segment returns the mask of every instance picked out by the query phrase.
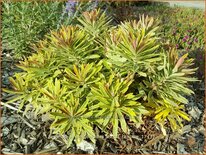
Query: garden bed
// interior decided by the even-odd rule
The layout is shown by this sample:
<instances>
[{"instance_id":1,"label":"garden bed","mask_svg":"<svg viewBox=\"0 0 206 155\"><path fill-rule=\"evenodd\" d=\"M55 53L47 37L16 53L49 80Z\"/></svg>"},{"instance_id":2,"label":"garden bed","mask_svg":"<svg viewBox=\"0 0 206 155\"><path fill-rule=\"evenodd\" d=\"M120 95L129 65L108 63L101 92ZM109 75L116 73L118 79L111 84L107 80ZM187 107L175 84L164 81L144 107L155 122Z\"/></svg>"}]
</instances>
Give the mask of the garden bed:
<instances>
[{"instance_id":1,"label":"garden bed","mask_svg":"<svg viewBox=\"0 0 206 155\"><path fill-rule=\"evenodd\" d=\"M2 100L3 106L1 107L2 115L1 119L2 127L1 131L2 145L1 153L6 154L26 154L33 153L37 154L44 153L59 153L57 154L75 153L139 153L143 154L150 153L177 153L181 154L192 153L205 153L204 146L204 135L205 131L204 126L204 93L205 89L204 82L204 64L203 60L204 54L204 36L202 30L204 26L203 22L198 22L194 23L189 34L185 34L186 29L191 26L184 23L184 27L177 25L176 30L178 37L174 37L172 24L174 23L174 19L169 24L168 21L174 17L167 19L167 15L173 12L177 13L175 17L179 17L179 23L185 21L184 17L189 18L188 12L191 12L187 9L181 8L175 8L170 10L167 6L155 6L155 8L151 6L127 6L129 11L123 11L125 5L122 5L122 11L118 8L112 12L110 12L115 18L116 23L119 23L124 20L130 18L130 19L139 18L139 14L146 13L160 18L160 22L165 24L161 29L163 41L170 39L170 43L165 45L166 46L176 47L179 51L186 52L188 48L189 52L199 51L200 57L197 57L197 54L193 53L188 56L195 58L196 62L195 67L199 67L198 71L195 75L201 80L190 85L190 88L194 91L194 95L187 96L189 102L185 107L185 111L190 115L191 121L184 121L183 123L184 127L181 129L181 133L173 132L169 128L169 124L166 125L168 135L164 136L160 128L152 117L143 117L144 124L137 128L133 122L127 121L128 125L131 130L130 134L126 134L120 131L119 135L116 141L112 137L105 134L96 126L94 126L94 130L96 137L96 144L94 145L88 140L83 142L82 146L76 146L74 142L68 149L65 143L69 136L65 134L60 135L52 133L49 129L51 121L47 113L35 118L34 112L29 112L24 115L23 116L21 111L17 113L19 102L15 102L9 105L4 104L9 99L9 95L3 92L2 95ZM19 72L20 70L16 68L15 64L17 61L9 51L5 49L2 54L2 88L11 88L8 78L9 76L13 76L14 72ZM184 38L188 35L192 39L197 39L197 43L188 44L184 42ZM195 10L191 10L191 11L195 12L194 17L195 18L199 17L200 12ZM170 37L166 38L170 33ZM165 15L161 16L160 15L165 13Z\"/></svg>"},{"instance_id":2,"label":"garden bed","mask_svg":"<svg viewBox=\"0 0 206 155\"><path fill-rule=\"evenodd\" d=\"M204 83L202 82L198 84L195 84L193 90L195 91L195 95L190 96L189 103L186 109L192 116L191 122L185 122L182 134L170 133L166 137L162 136L161 132L154 126L154 122L151 120L147 120L148 123L144 125L138 130L134 128L133 132L129 135L122 135L117 143L109 139L105 139L104 135L98 134L99 131L96 132L99 137L96 144L94 153L140 153L144 154L149 153L184 153L182 154L191 153L204 153L204 135L205 131L204 122ZM42 122L46 120L48 116L44 115L40 118L36 119L33 118L32 113L29 115L22 116L22 112L18 114L15 110L13 110L4 106L2 108L2 115L1 119L2 123L2 153L7 154L11 153L16 154L20 153L24 154L37 153L35 154L46 153L61 153L65 154L70 153L89 153L81 150L77 150L75 146L68 149L66 147L64 141L62 137L50 134L49 128L49 124ZM8 74L12 74L12 68L13 64L12 61L3 62L3 66L4 70L3 77L3 86L8 84L6 78ZM18 108L18 105L12 104L12 106ZM5 70L6 65L9 70ZM2 99L6 98L3 94ZM131 126L132 129L132 123Z\"/></svg>"}]
</instances>

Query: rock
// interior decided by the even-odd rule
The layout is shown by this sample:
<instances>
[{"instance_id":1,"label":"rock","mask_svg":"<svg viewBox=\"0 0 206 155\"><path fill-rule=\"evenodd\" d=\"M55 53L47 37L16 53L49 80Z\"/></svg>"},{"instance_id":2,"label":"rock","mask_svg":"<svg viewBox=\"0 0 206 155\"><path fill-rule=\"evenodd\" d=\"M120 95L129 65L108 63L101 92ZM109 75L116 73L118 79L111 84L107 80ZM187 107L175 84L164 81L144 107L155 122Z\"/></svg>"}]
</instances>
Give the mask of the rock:
<instances>
[{"instance_id":1,"label":"rock","mask_svg":"<svg viewBox=\"0 0 206 155\"><path fill-rule=\"evenodd\" d=\"M6 57L10 57L12 56L8 53L7 52Z\"/></svg>"},{"instance_id":2,"label":"rock","mask_svg":"<svg viewBox=\"0 0 206 155\"><path fill-rule=\"evenodd\" d=\"M185 146L183 144L177 143L177 154L189 154L189 153L185 151Z\"/></svg>"},{"instance_id":3,"label":"rock","mask_svg":"<svg viewBox=\"0 0 206 155\"><path fill-rule=\"evenodd\" d=\"M202 110L201 112L197 106L193 106L195 107L192 107L192 110L188 112L193 118L198 120L199 119L202 112Z\"/></svg>"},{"instance_id":4,"label":"rock","mask_svg":"<svg viewBox=\"0 0 206 155\"><path fill-rule=\"evenodd\" d=\"M95 145L84 140L80 143L78 144L77 145L77 149L79 149L83 151L90 153L88 154L93 154L93 153L95 149Z\"/></svg>"},{"instance_id":5,"label":"rock","mask_svg":"<svg viewBox=\"0 0 206 155\"><path fill-rule=\"evenodd\" d=\"M191 125L188 125L184 126L181 130L181 134L183 134L187 133L191 131Z\"/></svg>"},{"instance_id":6,"label":"rock","mask_svg":"<svg viewBox=\"0 0 206 155\"><path fill-rule=\"evenodd\" d=\"M26 138L20 137L20 139L19 139L21 143L21 144L26 145L28 144L28 140Z\"/></svg>"},{"instance_id":7,"label":"rock","mask_svg":"<svg viewBox=\"0 0 206 155\"><path fill-rule=\"evenodd\" d=\"M203 125L201 125L198 130L200 134L201 133L203 136L205 133L205 129Z\"/></svg>"},{"instance_id":8,"label":"rock","mask_svg":"<svg viewBox=\"0 0 206 155\"><path fill-rule=\"evenodd\" d=\"M56 147L56 143L52 142L50 143L46 145L45 145L43 149L47 149L54 148Z\"/></svg>"},{"instance_id":9,"label":"rock","mask_svg":"<svg viewBox=\"0 0 206 155\"><path fill-rule=\"evenodd\" d=\"M10 131L9 128L6 127L2 129L2 132L4 136L8 135Z\"/></svg>"},{"instance_id":10,"label":"rock","mask_svg":"<svg viewBox=\"0 0 206 155\"><path fill-rule=\"evenodd\" d=\"M49 114L50 113L45 113L47 114L43 114L42 117L42 121L45 122L51 120L51 118Z\"/></svg>"},{"instance_id":11,"label":"rock","mask_svg":"<svg viewBox=\"0 0 206 155\"><path fill-rule=\"evenodd\" d=\"M8 148L4 148L1 150L2 152L3 153L11 152L12 151Z\"/></svg>"}]
</instances>

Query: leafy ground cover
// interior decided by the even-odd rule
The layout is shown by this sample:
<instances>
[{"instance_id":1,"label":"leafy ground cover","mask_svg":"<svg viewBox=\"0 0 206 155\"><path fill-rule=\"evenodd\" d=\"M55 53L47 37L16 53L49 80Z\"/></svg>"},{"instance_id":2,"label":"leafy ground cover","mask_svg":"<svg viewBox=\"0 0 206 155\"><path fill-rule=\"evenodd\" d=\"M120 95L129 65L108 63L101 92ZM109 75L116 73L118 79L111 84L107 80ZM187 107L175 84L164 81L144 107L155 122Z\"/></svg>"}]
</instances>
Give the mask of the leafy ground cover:
<instances>
[{"instance_id":1,"label":"leafy ground cover","mask_svg":"<svg viewBox=\"0 0 206 155\"><path fill-rule=\"evenodd\" d=\"M147 117L147 119L143 118L144 124L137 129L133 123L128 123L129 128L131 128L131 132L129 135L121 132L116 142L112 137L105 137L105 134L97 128L94 129L98 139L96 145L94 146L85 141L83 146L87 146L86 149L79 146L79 150L73 143L69 149L65 145L65 141L69 137L66 135L62 136L56 135L50 132L49 127L48 115L45 114L38 118L34 119L34 113L31 112L23 117L21 113L19 114L5 106L3 107L2 124L3 153L13 152L14 153L83 153L89 153L93 151L93 153L203 153L204 137L203 115L204 107L203 101L204 91L204 84L199 82L190 87L194 90L195 94L188 97L189 102L186 107L186 111L190 114L191 122L183 122L184 126L181 134L169 131L167 136L163 136L161 131L152 118ZM201 26L197 29L196 25L192 28L195 29L191 34L185 33L185 29L191 28L191 26L185 28L184 30L182 26L177 27L177 32L181 37L175 39L173 32L174 25L160 24L166 26L159 32L165 32L161 34L165 39L170 41L165 47L174 46L184 54L187 50L191 53L190 57L197 56L194 49L203 49L204 46L203 37ZM12 70L16 72L17 70L13 65L15 61L11 56L6 53L3 56L3 87L11 87L7 77L13 75ZM129 10L134 9L132 16L129 18L139 18L138 11L141 13L155 13L160 17L164 14L160 11L165 11L165 6L154 7L150 6L143 6L139 7L132 5ZM177 8L176 13L179 19L190 17L184 17L195 14L197 14L187 9ZM188 40L192 38L195 40L197 36L197 44L183 44ZM203 69L200 69L198 75L199 79L204 79ZM9 99L8 94L3 93L3 102ZM199 64L195 63L196 67L202 66L202 61L195 59ZM18 108L20 102L17 102L11 106ZM169 23L163 20L164 18L168 19L167 15L159 21L162 22ZM117 23L123 19L115 18ZM114 10L114 16L120 17ZM168 14L170 13L171 9L167 8ZM200 54L204 54L202 50L199 50ZM121 17L127 17L125 15L121 15ZM197 11L198 16L201 12ZM177 14L183 14L181 17ZM48 124L44 122L48 120ZM184 37L188 35L190 37ZM176 47L177 43L179 46ZM200 18L199 20L204 20ZM168 34L164 33L168 32Z\"/></svg>"}]
</instances>

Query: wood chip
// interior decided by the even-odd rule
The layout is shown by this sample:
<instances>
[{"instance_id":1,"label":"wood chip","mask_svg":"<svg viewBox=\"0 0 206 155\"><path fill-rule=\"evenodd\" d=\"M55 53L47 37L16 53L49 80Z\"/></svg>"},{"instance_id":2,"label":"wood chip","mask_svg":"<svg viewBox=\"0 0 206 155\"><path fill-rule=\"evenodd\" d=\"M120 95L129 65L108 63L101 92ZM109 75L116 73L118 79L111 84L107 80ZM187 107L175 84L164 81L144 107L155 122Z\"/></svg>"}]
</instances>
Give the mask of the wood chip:
<instances>
[{"instance_id":1,"label":"wood chip","mask_svg":"<svg viewBox=\"0 0 206 155\"><path fill-rule=\"evenodd\" d=\"M19 115L19 116L23 121L26 125L35 130L36 130L36 128L24 118L23 117Z\"/></svg>"},{"instance_id":2,"label":"wood chip","mask_svg":"<svg viewBox=\"0 0 206 155\"><path fill-rule=\"evenodd\" d=\"M2 105L10 109L17 111L21 113L22 113L24 112L10 105L3 102L1 102L1 106Z\"/></svg>"},{"instance_id":3,"label":"wood chip","mask_svg":"<svg viewBox=\"0 0 206 155\"><path fill-rule=\"evenodd\" d=\"M1 127L2 127L15 123L19 121L17 117L13 116L8 116L10 117L5 116L7 117L1 117Z\"/></svg>"},{"instance_id":4,"label":"wood chip","mask_svg":"<svg viewBox=\"0 0 206 155\"><path fill-rule=\"evenodd\" d=\"M141 148L143 148L153 145L157 142L164 137L166 136L163 135L158 135L158 136L154 138L145 144L146 145L141 146Z\"/></svg>"},{"instance_id":5,"label":"wood chip","mask_svg":"<svg viewBox=\"0 0 206 155\"><path fill-rule=\"evenodd\" d=\"M196 139L194 137L190 136L191 137L188 137L187 143L190 148L192 148L196 143Z\"/></svg>"},{"instance_id":6,"label":"wood chip","mask_svg":"<svg viewBox=\"0 0 206 155\"><path fill-rule=\"evenodd\" d=\"M58 151L58 147L54 147L54 148L45 149L37 152L35 150L34 154L40 154L51 153L55 153L55 151Z\"/></svg>"}]
</instances>

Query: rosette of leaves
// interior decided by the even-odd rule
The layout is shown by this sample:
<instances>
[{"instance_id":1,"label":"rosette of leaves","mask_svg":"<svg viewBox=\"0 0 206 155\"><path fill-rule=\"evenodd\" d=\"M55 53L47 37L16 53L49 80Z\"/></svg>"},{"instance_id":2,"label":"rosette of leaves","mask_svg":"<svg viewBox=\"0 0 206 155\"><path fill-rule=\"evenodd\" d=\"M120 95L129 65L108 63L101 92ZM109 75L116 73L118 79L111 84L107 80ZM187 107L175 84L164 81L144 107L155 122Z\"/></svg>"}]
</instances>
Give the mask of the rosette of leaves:
<instances>
[{"instance_id":1,"label":"rosette of leaves","mask_svg":"<svg viewBox=\"0 0 206 155\"><path fill-rule=\"evenodd\" d=\"M178 129L178 126L182 126L179 116L184 119L189 120L188 115L183 112L183 106L189 102L184 95L191 95L195 92L188 88L188 83L191 82L197 81L197 79L190 76L198 69L196 68L189 69L193 64L193 59L186 59L187 53L179 58L176 49L172 49L168 52L164 52L164 56L162 61L156 69L155 73L151 74L140 83L138 87L139 91L143 91L146 95L145 100L149 102L144 106L150 106L154 110L156 115L155 118L159 123L164 124L167 118L171 124L171 127L173 130Z\"/></svg>"},{"instance_id":2,"label":"rosette of leaves","mask_svg":"<svg viewBox=\"0 0 206 155\"><path fill-rule=\"evenodd\" d=\"M51 114L54 121L51 125L52 130L53 129L54 133L58 133L63 134L67 132L69 133L68 144L67 142L68 147L69 147L74 139L75 139L76 143L80 143L81 141L87 137L94 143L95 143L95 137L92 126L92 122L90 120L93 114L93 112L88 110L88 106L92 103L88 99L77 96L70 91L68 90L70 89L67 85L61 84L63 83L62 81L57 79L53 80L54 79L47 79L48 82L44 88L40 88L41 96L38 97L38 107L35 107L38 114L48 112Z\"/></svg>"},{"instance_id":3,"label":"rosette of leaves","mask_svg":"<svg viewBox=\"0 0 206 155\"><path fill-rule=\"evenodd\" d=\"M170 124L170 128L171 126L172 131L177 131L177 130L182 128L183 126L182 122L185 120L190 121L190 119L187 113L184 112L184 104L182 104L179 102L172 101L178 106L173 106L175 105L171 104L171 101L163 100L156 100L156 103L158 103L158 107L155 108L155 120L159 123L164 134L166 134L166 132L164 128L165 123L165 119L166 121L167 119Z\"/></svg>"},{"instance_id":4,"label":"rosette of leaves","mask_svg":"<svg viewBox=\"0 0 206 155\"><path fill-rule=\"evenodd\" d=\"M51 111L52 118L54 118L54 122L51 124L51 128L54 129L54 133L58 133L62 134L68 132L69 138L68 136L68 141L67 145L69 146L71 145L73 140L75 139L75 141L77 144L79 143L86 138L89 138L94 144L95 142L95 135L93 129L91 118L93 114L93 111L88 111L88 106L90 105L90 101L88 100L82 100L81 98L77 97L72 94L68 95L70 96L64 98L62 102L53 106L55 110L54 109L52 113Z\"/></svg>"},{"instance_id":5,"label":"rosette of leaves","mask_svg":"<svg viewBox=\"0 0 206 155\"><path fill-rule=\"evenodd\" d=\"M153 18L146 17L146 19L143 15L140 20L137 22L136 20L129 22L125 22L123 23L118 27L111 30L109 37L106 38L106 55L108 59L115 67L120 68L121 73L122 72L126 72L131 71L131 72L139 74L141 76L146 76L147 68L148 68L162 59L160 57L160 52L157 52L157 50L160 45L157 41L158 39L157 35L158 35L156 32L158 28L159 27L155 25Z\"/></svg>"},{"instance_id":6,"label":"rosette of leaves","mask_svg":"<svg viewBox=\"0 0 206 155\"><path fill-rule=\"evenodd\" d=\"M32 79L32 74L25 74L25 72L21 73L16 73L13 77L9 77L9 80L11 84L12 88L12 90L4 88L3 87L3 91L8 93L11 94L11 97L7 99L7 104L12 103L16 103L14 102L20 101L19 109L20 111L23 107L23 106L27 104L24 114L29 110L30 106L31 105L27 103L29 103L33 102L33 103L37 101L37 99L40 94L40 92L38 88L40 88L41 82L36 79ZM34 106L34 108L37 108L37 106ZM35 88L37 89L34 89Z\"/></svg>"},{"instance_id":7,"label":"rosette of leaves","mask_svg":"<svg viewBox=\"0 0 206 155\"><path fill-rule=\"evenodd\" d=\"M100 9L96 9L90 12L84 12L82 17L78 18L79 23L80 21L79 27L83 28L86 31L94 38L96 43L99 45L103 45L103 44L105 40L105 34L107 34L107 31L110 27L109 23L110 25L111 19L108 17L107 17L105 13L101 13L101 11Z\"/></svg>"},{"instance_id":8,"label":"rosette of leaves","mask_svg":"<svg viewBox=\"0 0 206 155\"><path fill-rule=\"evenodd\" d=\"M58 69L59 68L56 62L55 61L55 56L52 52L48 51L43 51L39 50L38 52L33 54L30 56L26 58L24 58L24 60L19 62L16 66L21 69L26 73L24 74L32 75L37 78L42 80L50 76L54 75L54 74Z\"/></svg>"},{"instance_id":9,"label":"rosette of leaves","mask_svg":"<svg viewBox=\"0 0 206 155\"><path fill-rule=\"evenodd\" d=\"M142 96L140 95L135 95L132 93L127 93L128 90L130 85L133 81L133 75L130 75L123 79L117 78L116 79L114 75L111 75L108 80L108 81L103 80L105 81L98 82L97 86L91 88L92 98L93 101L94 99L94 105L90 109L94 111L97 121L101 128L105 128L109 126L110 124L112 127L112 131L114 139L116 139L118 135L119 126L119 124L123 132L128 133L129 131L125 117L128 117L130 121L132 121L138 124L142 123L141 116L147 112L140 102L136 101Z\"/></svg>"},{"instance_id":10,"label":"rosette of leaves","mask_svg":"<svg viewBox=\"0 0 206 155\"><path fill-rule=\"evenodd\" d=\"M197 81L197 79L190 76L194 74L197 69L198 68L194 68L190 69L190 68L193 64L193 59L186 59L186 58L188 54L186 54L178 58L178 54L176 50L172 49L168 52L164 52L164 56L161 63L159 65L156 69L157 69L155 73L148 77L148 81L143 81L143 82L150 90L149 94L153 94L154 93L159 97L163 99L167 99L172 98L177 101L185 104L188 102L187 100L182 94L186 95L190 95L194 93L193 91L187 88L188 86L188 82Z\"/></svg>"},{"instance_id":11,"label":"rosette of leaves","mask_svg":"<svg viewBox=\"0 0 206 155\"><path fill-rule=\"evenodd\" d=\"M67 68L65 70L65 80L63 81L66 86L67 84L70 89L70 91L75 92L80 95L80 94L84 95L83 96L89 92L91 85L96 83L97 82L101 79L100 72L100 71L102 68L101 62L95 65L94 67L94 63L88 64L82 64L82 65L78 67L75 65L73 65L73 69ZM86 93L82 93L83 91Z\"/></svg>"},{"instance_id":12,"label":"rosette of leaves","mask_svg":"<svg viewBox=\"0 0 206 155\"><path fill-rule=\"evenodd\" d=\"M75 63L77 64L86 62L91 59L97 59L100 57L98 51L98 47L94 45L94 38L90 37L88 33L84 30L86 29L81 29L76 26L70 26L64 27L64 26L57 32L53 32L52 31L51 36L48 36L49 40L49 48L46 49L52 51L56 54L56 58L55 59L57 60L63 65Z\"/></svg>"},{"instance_id":13,"label":"rosette of leaves","mask_svg":"<svg viewBox=\"0 0 206 155\"><path fill-rule=\"evenodd\" d=\"M24 114L26 114L28 110L31 110L35 112L35 116L36 116L45 112L49 112L52 108L52 104L57 103L59 102L59 98L68 94L67 90L69 89L64 86L63 85L60 89L60 80L56 79L55 80L55 84L53 84L53 78L51 77L44 80L33 78L33 74L28 74L24 72L20 73L16 73L14 77L15 78L10 77L10 81L12 85L13 89L14 90L2 89L6 92L12 94L11 99L6 103L12 103L16 101L20 101L19 110L21 110L25 106L24 110ZM47 89L51 90L53 90L49 92ZM48 97L47 100L45 97ZM48 100L49 97L50 100Z\"/></svg>"}]
</instances>

